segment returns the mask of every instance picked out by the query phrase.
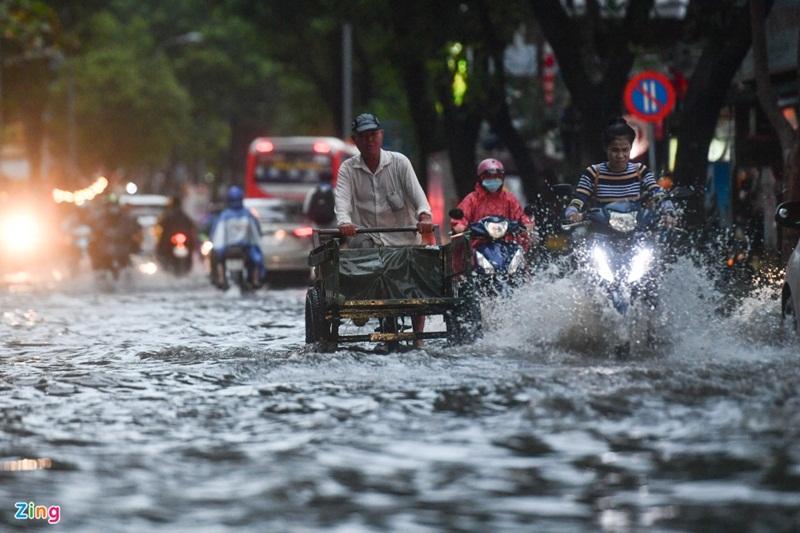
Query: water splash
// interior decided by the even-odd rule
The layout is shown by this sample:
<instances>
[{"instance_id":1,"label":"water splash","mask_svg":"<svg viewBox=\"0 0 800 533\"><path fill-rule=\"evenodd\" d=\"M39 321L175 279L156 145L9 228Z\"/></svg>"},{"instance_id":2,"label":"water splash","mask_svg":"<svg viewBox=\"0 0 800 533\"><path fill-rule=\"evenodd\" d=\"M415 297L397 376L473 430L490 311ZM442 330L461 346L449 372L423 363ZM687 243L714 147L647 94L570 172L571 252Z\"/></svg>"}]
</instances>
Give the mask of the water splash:
<instances>
[{"instance_id":1,"label":"water splash","mask_svg":"<svg viewBox=\"0 0 800 533\"><path fill-rule=\"evenodd\" d=\"M780 272L769 272L763 275L755 289L738 300L730 312L721 312L722 303L731 300L724 290L719 289L709 268L689 257L681 257L665 272L661 285L656 331L658 342L655 355L718 358L789 355L797 352L799 341L787 332L780 318ZM595 289L580 272L568 271L564 274L563 266L551 265L509 296L484 303L485 345L500 349L530 349L536 352L555 351L565 355L610 357L619 343L627 340L625 321L613 310L608 299Z\"/></svg>"}]
</instances>

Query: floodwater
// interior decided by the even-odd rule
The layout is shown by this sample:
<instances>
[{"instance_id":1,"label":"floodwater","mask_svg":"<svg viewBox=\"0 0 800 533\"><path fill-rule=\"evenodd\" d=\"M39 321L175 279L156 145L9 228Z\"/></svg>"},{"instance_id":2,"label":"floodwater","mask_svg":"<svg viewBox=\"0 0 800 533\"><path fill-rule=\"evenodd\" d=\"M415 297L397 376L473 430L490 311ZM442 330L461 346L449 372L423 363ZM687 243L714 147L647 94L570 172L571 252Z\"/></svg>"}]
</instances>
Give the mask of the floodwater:
<instances>
[{"instance_id":1,"label":"floodwater","mask_svg":"<svg viewBox=\"0 0 800 533\"><path fill-rule=\"evenodd\" d=\"M0 296L0 530L56 527L65 531L670 531L797 531L800 527L800 344L781 329L774 291L765 289L744 300L730 317L714 313L714 295L702 273L686 265L666 280L660 345L653 352L614 357L615 319L605 310L578 305L585 290L580 279L538 279L505 302L485 305L485 338L469 347L453 347L431 340L424 349L385 356L364 346L321 355L304 350L303 289L268 290L248 298L216 292L200 277L182 280L142 276L103 291L87 278L46 286L5 286ZM59 525L48 527L46 519L15 519L17 501L59 507Z\"/></svg>"}]
</instances>

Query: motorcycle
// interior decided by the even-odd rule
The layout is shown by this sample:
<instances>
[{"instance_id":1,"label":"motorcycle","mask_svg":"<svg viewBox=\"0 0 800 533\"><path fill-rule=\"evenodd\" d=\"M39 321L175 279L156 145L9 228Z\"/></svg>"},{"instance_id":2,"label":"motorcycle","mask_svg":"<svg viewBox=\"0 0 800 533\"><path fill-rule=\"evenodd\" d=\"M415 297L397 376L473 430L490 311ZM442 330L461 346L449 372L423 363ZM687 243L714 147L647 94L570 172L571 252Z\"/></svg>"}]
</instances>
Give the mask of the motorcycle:
<instances>
[{"instance_id":1,"label":"motorcycle","mask_svg":"<svg viewBox=\"0 0 800 533\"><path fill-rule=\"evenodd\" d=\"M248 266L248 252L246 248L241 246L231 246L226 248L223 256L216 261L218 270L221 270L216 285L223 290L227 290L234 285L238 286L243 293L257 288L251 281L251 272Z\"/></svg>"},{"instance_id":2,"label":"motorcycle","mask_svg":"<svg viewBox=\"0 0 800 533\"><path fill-rule=\"evenodd\" d=\"M131 266L131 260L132 246L128 239L123 239L105 238L104 240L91 242L89 246L89 254L91 263L93 270L101 272L105 271L109 273L114 281L118 280L120 272Z\"/></svg>"},{"instance_id":3,"label":"motorcycle","mask_svg":"<svg viewBox=\"0 0 800 533\"><path fill-rule=\"evenodd\" d=\"M524 277L527 270L527 263L525 251L519 241L528 237L527 230L523 224L498 215L490 215L468 225L472 249L473 263L477 277L477 287L479 291L488 294L503 294L510 288L516 286ZM449 216L454 219L460 219L464 217L463 211L457 207L449 211Z\"/></svg>"},{"instance_id":4,"label":"motorcycle","mask_svg":"<svg viewBox=\"0 0 800 533\"><path fill-rule=\"evenodd\" d=\"M191 270L192 266L192 247L191 242L186 233L178 231L171 234L168 241L159 245L159 260L165 270L179 276L188 274Z\"/></svg>"},{"instance_id":5,"label":"motorcycle","mask_svg":"<svg viewBox=\"0 0 800 533\"><path fill-rule=\"evenodd\" d=\"M740 306L741 300L749 294L756 284L757 272L753 264L752 240L743 227L736 225L720 229L710 241L710 250L714 267L711 272L714 280L714 284L719 296L719 305L717 311L720 315L727 316Z\"/></svg>"},{"instance_id":6,"label":"motorcycle","mask_svg":"<svg viewBox=\"0 0 800 533\"><path fill-rule=\"evenodd\" d=\"M598 286L605 295L618 315L628 320L631 335L644 334L646 344L651 347L655 340L655 320L658 316L660 281L669 251L672 244L683 231L676 228L664 228L659 225L660 216L649 197L638 201L620 201L589 209L583 221L574 223L563 222L563 228L574 233L579 227L587 230L586 246L577 258L587 265L590 278L589 286ZM676 188L661 200L683 199L691 192L684 188Z\"/></svg>"}]
</instances>

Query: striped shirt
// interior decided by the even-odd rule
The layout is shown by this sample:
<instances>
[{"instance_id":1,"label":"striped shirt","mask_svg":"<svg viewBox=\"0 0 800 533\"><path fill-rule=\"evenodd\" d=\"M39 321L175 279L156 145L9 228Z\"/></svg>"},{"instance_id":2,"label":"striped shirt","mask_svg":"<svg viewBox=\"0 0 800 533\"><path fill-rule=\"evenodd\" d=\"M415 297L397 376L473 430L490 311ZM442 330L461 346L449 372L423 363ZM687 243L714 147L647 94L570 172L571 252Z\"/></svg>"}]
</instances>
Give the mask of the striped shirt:
<instances>
[{"instance_id":1,"label":"striped shirt","mask_svg":"<svg viewBox=\"0 0 800 533\"><path fill-rule=\"evenodd\" d=\"M636 163L628 162L625 170L620 172L610 170L608 164L606 162L589 166L580 177L575 193L570 205L582 210L593 198L595 202L606 203L629 200L639 200L643 191L649 191L653 189L657 192L660 188L655 180L653 172L642 163Z\"/></svg>"}]
</instances>

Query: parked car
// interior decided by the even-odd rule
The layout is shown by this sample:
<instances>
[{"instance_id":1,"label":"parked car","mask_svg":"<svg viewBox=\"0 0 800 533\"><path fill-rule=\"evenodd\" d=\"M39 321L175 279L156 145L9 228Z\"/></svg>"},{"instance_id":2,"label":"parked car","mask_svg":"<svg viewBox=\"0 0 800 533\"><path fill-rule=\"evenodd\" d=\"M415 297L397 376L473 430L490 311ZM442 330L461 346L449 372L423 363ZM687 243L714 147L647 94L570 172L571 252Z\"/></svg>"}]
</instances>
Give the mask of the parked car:
<instances>
[{"instance_id":1,"label":"parked car","mask_svg":"<svg viewBox=\"0 0 800 533\"><path fill-rule=\"evenodd\" d=\"M800 240L796 246L787 263L785 279L782 289L781 307L783 320L788 320L794 331L800 334ZM778 206L775 217L776 222L785 227L800 231L800 201L795 202L785 202Z\"/></svg>"},{"instance_id":2,"label":"parked car","mask_svg":"<svg viewBox=\"0 0 800 533\"><path fill-rule=\"evenodd\" d=\"M309 253L312 249L313 226L311 221L303 214L302 203L297 201L274 198L245 198L244 205L258 218L262 231L261 246L268 275L283 274L297 275L305 280L311 275L311 269L308 264Z\"/></svg>"}]
</instances>

